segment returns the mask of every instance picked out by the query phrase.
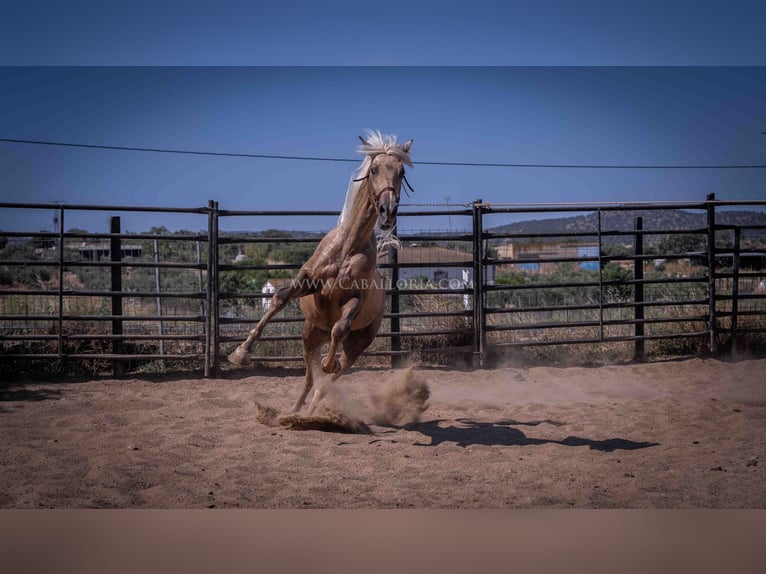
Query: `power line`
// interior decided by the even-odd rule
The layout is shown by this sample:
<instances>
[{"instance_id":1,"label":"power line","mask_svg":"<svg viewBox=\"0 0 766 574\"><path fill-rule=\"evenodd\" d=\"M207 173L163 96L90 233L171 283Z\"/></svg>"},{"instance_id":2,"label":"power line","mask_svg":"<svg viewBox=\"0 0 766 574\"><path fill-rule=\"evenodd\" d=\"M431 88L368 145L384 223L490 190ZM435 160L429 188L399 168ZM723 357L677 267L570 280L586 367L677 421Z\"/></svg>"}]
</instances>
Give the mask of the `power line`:
<instances>
[{"instance_id":1,"label":"power line","mask_svg":"<svg viewBox=\"0 0 766 574\"><path fill-rule=\"evenodd\" d=\"M465 162L427 161L413 161L417 165L472 167L568 169L762 169L766 168L766 164L717 164L689 165L656 165L616 164L612 165L596 164L572 164ZM58 142L20 139L0 138L0 142L78 148L175 154L232 157L308 161L341 162L359 163L357 159L267 154L258 154L171 149L102 145Z\"/></svg>"},{"instance_id":2,"label":"power line","mask_svg":"<svg viewBox=\"0 0 766 574\"><path fill-rule=\"evenodd\" d=\"M625 164L602 165L594 164L536 164L492 163L448 162L434 162L423 161L412 163L422 165L447 166L497 167L520 168L576 169L693 169L761 169L766 168L766 164L754 164L748 165L741 164L695 165L647 165Z\"/></svg>"},{"instance_id":3,"label":"power line","mask_svg":"<svg viewBox=\"0 0 766 574\"><path fill-rule=\"evenodd\" d=\"M242 157L264 159L274 159L320 161L351 162L357 163L358 160L339 158L333 158L257 154L201 151L136 147L83 144L20 139L0 138L0 142L53 146L110 150L148 152L157 153L180 154L233 157Z\"/></svg>"}]
</instances>

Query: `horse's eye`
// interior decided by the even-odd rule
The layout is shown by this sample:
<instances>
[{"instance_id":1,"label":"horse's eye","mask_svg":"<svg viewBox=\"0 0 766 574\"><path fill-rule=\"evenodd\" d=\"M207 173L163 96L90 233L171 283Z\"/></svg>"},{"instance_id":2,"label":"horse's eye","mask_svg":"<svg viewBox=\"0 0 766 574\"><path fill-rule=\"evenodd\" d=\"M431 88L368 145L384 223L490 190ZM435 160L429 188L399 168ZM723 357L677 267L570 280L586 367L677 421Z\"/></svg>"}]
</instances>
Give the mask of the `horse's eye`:
<instances>
[{"instance_id":1,"label":"horse's eye","mask_svg":"<svg viewBox=\"0 0 766 574\"><path fill-rule=\"evenodd\" d=\"M370 172L372 175L376 175L377 174L377 170L376 168L372 168L370 171Z\"/></svg>"}]
</instances>

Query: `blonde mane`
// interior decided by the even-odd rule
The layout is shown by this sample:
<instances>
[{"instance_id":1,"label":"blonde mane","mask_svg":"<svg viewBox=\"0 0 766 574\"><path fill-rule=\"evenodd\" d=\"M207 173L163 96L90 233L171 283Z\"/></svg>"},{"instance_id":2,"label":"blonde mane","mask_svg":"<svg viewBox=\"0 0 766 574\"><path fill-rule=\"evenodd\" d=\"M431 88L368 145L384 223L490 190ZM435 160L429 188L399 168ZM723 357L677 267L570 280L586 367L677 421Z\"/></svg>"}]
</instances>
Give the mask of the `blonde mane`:
<instances>
[{"instance_id":1,"label":"blonde mane","mask_svg":"<svg viewBox=\"0 0 766 574\"><path fill-rule=\"evenodd\" d=\"M372 160L376 155L383 154L392 155L408 166L412 167L412 162L409 156L398 144L396 135L384 134L377 130L365 129L365 143L357 149L358 153L366 154L360 165L351 176L348 187L342 211L338 221L339 226L345 220L361 187L365 183L364 179L368 174ZM378 250L380 251L388 245L400 246L399 241L390 229L378 235Z\"/></svg>"}]
</instances>

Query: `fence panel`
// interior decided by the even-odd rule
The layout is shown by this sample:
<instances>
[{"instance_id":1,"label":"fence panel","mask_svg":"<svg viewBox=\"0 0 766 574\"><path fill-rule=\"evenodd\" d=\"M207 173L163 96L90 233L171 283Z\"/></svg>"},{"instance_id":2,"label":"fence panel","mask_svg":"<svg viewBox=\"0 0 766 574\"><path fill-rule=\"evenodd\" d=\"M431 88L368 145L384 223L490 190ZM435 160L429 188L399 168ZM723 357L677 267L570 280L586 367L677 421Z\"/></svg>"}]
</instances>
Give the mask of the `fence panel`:
<instances>
[{"instance_id":1,"label":"fence panel","mask_svg":"<svg viewBox=\"0 0 766 574\"><path fill-rule=\"evenodd\" d=\"M591 212L591 216L575 230L550 232L524 231L486 233L485 238L493 243L498 254L487 263L499 267L497 284L486 288L492 295L486 312L491 319L489 329L492 346L512 348L587 345L603 354L611 349L622 349L622 357L629 356L628 344L632 344L632 357L644 357L646 343L682 339L687 341L709 335L710 314L701 312L701 305L709 308L710 294L703 287L708 281L705 267L692 262L702 254L694 251L668 251L667 237L679 236L703 238L708 230L696 226L696 220L686 227L643 229L643 215L658 210L666 211L704 209L704 205L685 204L681 205L658 205L562 206L554 208L563 211ZM492 213L537 213L533 208L521 207L507 208L492 206ZM684 265L687 270L667 269L668 262ZM538 212L551 213L553 207L547 206ZM648 241L651 252L643 251Z\"/></svg>"},{"instance_id":2,"label":"fence panel","mask_svg":"<svg viewBox=\"0 0 766 574\"><path fill-rule=\"evenodd\" d=\"M209 314L204 304L205 292L199 283L209 267L200 262L202 250L207 250L208 236L202 233L170 233L163 229L158 232L127 233L120 229L120 216L109 216L105 233L93 233L75 229L65 231L65 222L74 211L91 218L107 212L137 213L154 212L169 214L199 215L201 221L209 215L206 209L187 209L110 206L13 204L0 204L3 210L52 209L57 213L54 232L1 231L0 340L2 347L0 369L13 374L15 368L30 369L30 363L38 363L32 372L58 373L101 372L110 368L117 375L130 368L156 368L156 361L183 362L199 366L209 373L206 320ZM155 255L155 244L161 253Z\"/></svg>"}]
</instances>

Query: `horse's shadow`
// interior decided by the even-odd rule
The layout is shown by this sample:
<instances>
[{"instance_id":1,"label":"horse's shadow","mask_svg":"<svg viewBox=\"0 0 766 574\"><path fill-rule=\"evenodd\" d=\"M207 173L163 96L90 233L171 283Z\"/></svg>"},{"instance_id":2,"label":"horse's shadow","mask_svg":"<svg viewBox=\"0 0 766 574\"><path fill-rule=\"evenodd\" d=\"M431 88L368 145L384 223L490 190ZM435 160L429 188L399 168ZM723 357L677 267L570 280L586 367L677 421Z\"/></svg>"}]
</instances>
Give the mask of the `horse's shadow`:
<instances>
[{"instance_id":1,"label":"horse's shadow","mask_svg":"<svg viewBox=\"0 0 766 574\"><path fill-rule=\"evenodd\" d=\"M544 423L562 427L564 423L549 420L522 422L511 420L492 422L480 422L463 419L457 419L461 426L439 426L445 420L434 420L411 425L410 429L421 433L431 439L430 443L415 442L415 446L435 446L449 441L461 447L477 445L494 446L527 446L549 444L557 444L570 447L587 446L591 449L606 452L618 450L635 450L658 445L660 443L646 442L638 442L621 438L613 438L602 440L597 440L574 436L569 436L562 440L541 439L528 437L525 433L512 426L536 426Z\"/></svg>"},{"instance_id":2,"label":"horse's shadow","mask_svg":"<svg viewBox=\"0 0 766 574\"><path fill-rule=\"evenodd\" d=\"M49 389L30 389L26 388L22 385L8 384L0 384L0 413L9 411L2 404L8 402L32 401L36 402L48 400L57 400L61 398L61 391Z\"/></svg>"}]
</instances>

